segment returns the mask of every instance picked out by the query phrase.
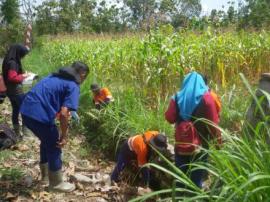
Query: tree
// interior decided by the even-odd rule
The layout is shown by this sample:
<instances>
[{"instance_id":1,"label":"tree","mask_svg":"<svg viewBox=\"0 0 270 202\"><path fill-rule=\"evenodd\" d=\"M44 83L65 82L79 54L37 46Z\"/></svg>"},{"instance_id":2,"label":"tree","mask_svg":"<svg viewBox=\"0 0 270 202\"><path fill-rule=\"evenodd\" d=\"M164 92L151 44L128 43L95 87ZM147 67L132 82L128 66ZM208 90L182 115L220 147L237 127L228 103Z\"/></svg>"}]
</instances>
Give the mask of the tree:
<instances>
[{"instance_id":1,"label":"tree","mask_svg":"<svg viewBox=\"0 0 270 202\"><path fill-rule=\"evenodd\" d=\"M74 7L72 1L73 0L59 0L57 15L58 15L58 28L60 32L66 32L70 33L73 32L75 24L74 25L76 18Z\"/></svg>"},{"instance_id":2,"label":"tree","mask_svg":"<svg viewBox=\"0 0 270 202\"><path fill-rule=\"evenodd\" d=\"M23 15L28 23L32 23L34 21L35 13L35 9L34 5L36 2L36 0L21 0L21 7L23 11Z\"/></svg>"},{"instance_id":3,"label":"tree","mask_svg":"<svg viewBox=\"0 0 270 202\"><path fill-rule=\"evenodd\" d=\"M192 19L192 17L199 17L202 8L200 2L200 0L174 0L175 9L174 10L172 17L172 24L176 27L182 26L185 27L187 26L190 19Z\"/></svg>"},{"instance_id":4,"label":"tree","mask_svg":"<svg viewBox=\"0 0 270 202\"><path fill-rule=\"evenodd\" d=\"M132 24L138 27L142 27L143 26L143 22L147 20L145 19L150 19L152 14L154 14L156 7L157 9L157 4L156 0L123 0L124 5L128 7L130 9L131 13L131 20ZM149 21L147 23L149 26Z\"/></svg>"},{"instance_id":5,"label":"tree","mask_svg":"<svg viewBox=\"0 0 270 202\"><path fill-rule=\"evenodd\" d=\"M76 20L78 24L77 28L79 31L86 32L93 32L92 23L93 25L94 18L94 14L97 4L95 0L76 0L74 4L74 10L76 14Z\"/></svg>"},{"instance_id":6,"label":"tree","mask_svg":"<svg viewBox=\"0 0 270 202\"><path fill-rule=\"evenodd\" d=\"M11 24L15 22L16 21L20 20L19 4L18 0L3 0L1 6L1 12L3 16L3 22L6 24Z\"/></svg>"},{"instance_id":7,"label":"tree","mask_svg":"<svg viewBox=\"0 0 270 202\"><path fill-rule=\"evenodd\" d=\"M245 11L247 12L246 15L248 21L250 25L255 26L253 27L261 28L261 27L270 25L270 1L268 0L246 0L247 4L246 8L247 7Z\"/></svg>"},{"instance_id":8,"label":"tree","mask_svg":"<svg viewBox=\"0 0 270 202\"><path fill-rule=\"evenodd\" d=\"M97 9L97 13L93 22L92 26L95 32L99 32L97 33L104 32L110 32L121 31L126 27L124 18L122 21L121 17L123 17L121 14L122 10L115 5L107 5L105 1L103 1L96 7Z\"/></svg>"},{"instance_id":9,"label":"tree","mask_svg":"<svg viewBox=\"0 0 270 202\"><path fill-rule=\"evenodd\" d=\"M37 14L35 24L39 35L46 34L57 34L58 32L57 25L58 27L58 17L57 13L58 9L58 2L55 0L51 0L47 1L44 1L41 6L36 7L36 12Z\"/></svg>"}]
</instances>

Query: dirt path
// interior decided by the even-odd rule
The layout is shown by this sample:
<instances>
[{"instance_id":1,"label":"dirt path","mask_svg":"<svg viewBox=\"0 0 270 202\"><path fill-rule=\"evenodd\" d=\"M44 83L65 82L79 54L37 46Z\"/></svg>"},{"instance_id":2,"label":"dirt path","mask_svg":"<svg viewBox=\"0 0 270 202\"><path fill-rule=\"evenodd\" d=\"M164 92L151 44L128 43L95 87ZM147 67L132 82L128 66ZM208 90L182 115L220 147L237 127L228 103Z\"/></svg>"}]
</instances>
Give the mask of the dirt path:
<instances>
[{"instance_id":1,"label":"dirt path","mask_svg":"<svg viewBox=\"0 0 270 202\"><path fill-rule=\"evenodd\" d=\"M111 186L110 177L109 175L113 168L115 162L109 162L99 153L93 151L87 152L82 146L85 142L84 136L78 134L71 136L68 144L63 150L63 161L64 173L67 180L76 184L76 191L67 194L63 193L54 193L48 192L47 187L39 185L40 174L39 169L39 140L33 135L25 138L11 149L0 151L0 201L11 201L15 202L22 201L56 201L54 202L75 201L103 202L110 201L125 201L136 196L137 189L124 184L117 186ZM6 103L0 107L0 116L9 122L10 117L10 111Z\"/></svg>"}]
</instances>

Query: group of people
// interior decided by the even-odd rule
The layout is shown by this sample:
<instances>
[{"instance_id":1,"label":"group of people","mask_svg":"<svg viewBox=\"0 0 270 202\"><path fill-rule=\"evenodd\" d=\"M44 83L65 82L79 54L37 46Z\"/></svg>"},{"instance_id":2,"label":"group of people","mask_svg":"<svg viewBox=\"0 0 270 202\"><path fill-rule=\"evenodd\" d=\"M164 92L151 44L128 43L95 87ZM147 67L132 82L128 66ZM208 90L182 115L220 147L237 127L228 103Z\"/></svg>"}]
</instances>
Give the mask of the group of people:
<instances>
[{"instance_id":1,"label":"group of people","mask_svg":"<svg viewBox=\"0 0 270 202\"><path fill-rule=\"evenodd\" d=\"M22 126L31 130L40 140L40 159L41 183L49 183L49 189L58 191L69 192L75 189L74 185L63 180L62 171L61 148L67 143L68 135L68 125L70 114L74 114L78 109L79 104L80 86L87 77L89 73L89 67L84 63L77 61L67 67L60 68L57 72L51 74L41 80L26 94L23 93L22 86L22 82L27 76L22 67L21 60L29 51L22 45L17 44L10 47L4 59L2 67L3 78L7 88L7 94L12 106L12 121L15 131L19 134L20 128L18 116L20 112L22 117ZM189 176L198 187L202 187L202 182L205 175L205 171L198 169L190 170L190 163L200 161L207 162L207 154L202 148L208 148L209 140L216 140L217 146L221 144L221 138L220 131L215 127L219 122L219 113L221 104L216 94L210 90L207 84L207 79L200 74L194 71L185 76L179 91L171 98L168 109L165 113L165 119L170 123L175 125L175 162L176 166ZM168 142L166 135L158 131L147 131L142 134L138 134L125 140L119 151L116 165L111 175L111 180L117 183L120 179L120 174L123 170L132 160L136 160L143 177L144 184L147 186L151 177L149 169L145 165L157 150L162 153L167 147ZM100 109L113 101L113 97L108 88L102 88L96 84L92 84L90 88L94 95L93 102L96 108ZM56 115L60 122L60 131L55 123ZM212 122L210 124L202 119ZM182 186L180 182L177 186Z\"/></svg>"},{"instance_id":2,"label":"group of people","mask_svg":"<svg viewBox=\"0 0 270 202\"><path fill-rule=\"evenodd\" d=\"M2 66L2 71L4 82L6 86L6 94L11 103L12 109L12 124L17 135L22 135L19 123L19 113L22 117L22 127L29 129L40 139L40 159L41 181L44 183L49 182L49 189L67 192L73 191L75 187L73 184L63 181L62 172L61 148L67 143L68 135L68 124L70 116L76 112L79 104L80 86L87 77L89 73L89 67L85 64L79 61L75 62L70 66L61 68L56 72L51 74L40 81L26 94L23 93L22 81L28 76L23 70L21 62L22 58L28 53L28 49L23 45L17 44L10 47L4 59ZM100 88L97 84L92 84L91 89L94 95L93 101L98 109L114 100L108 89L104 88ZM59 132L55 122L57 116L60 122L60 130Z\"/></svg>"}]
</instances>

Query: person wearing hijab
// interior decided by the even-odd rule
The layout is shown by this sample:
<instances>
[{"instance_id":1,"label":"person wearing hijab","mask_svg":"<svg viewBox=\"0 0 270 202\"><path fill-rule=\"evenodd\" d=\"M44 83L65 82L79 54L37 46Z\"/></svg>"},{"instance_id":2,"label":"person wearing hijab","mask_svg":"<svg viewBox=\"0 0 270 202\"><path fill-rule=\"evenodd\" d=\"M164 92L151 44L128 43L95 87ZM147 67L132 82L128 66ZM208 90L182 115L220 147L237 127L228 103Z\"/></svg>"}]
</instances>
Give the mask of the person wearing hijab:
<instances>
[{"instance_id":1,"label":"person wearing hijab","mask_svg":"<svg viewBox=\"0 0 270 202\"><path fill-rule=\"evenodd\" d=\"M61 148L67 143L68 137L68 123L70 111L77 111L79 102L80 86L86 78L89 72L89 67L85 64L81 62L75 62L69 67L60 68L58 72L50 75L46 77L36 84L26 95L22 104L20 111L25 124L39 139L41 141L40 148L40 158L41 182L45 184L49 182L49 189L64 192L72 192L75 188L74 184L63 181L62 172ZM55 123L55 118L57 113L59 113L60 125L60 132L59 132Z\"/></svg>"},{"instance_id":2,"label":"person wearing hijab","mask_svg":"<svg viewBox=\"0 0 270 202\"><path fill-rule=\"evenodd\" d=\"M219 120L217 108L214 100L206 84L201 75L194 71L185 76L181 89L171 98L169 106L165 113L165 117L168 122L175 125L175 136L176 138L183 133L183 129L180 125L184 123L191 123L195 131L190 130L189 133L194 132L198 135L200 146L196 148L193 152L183 152L183 149L180 151L181 142L175 141L175 162L176 166L182 170L185 174L189 174L192 181L200 188L202 188L203 179L207 173L201 169L197 169L191 170L190 164L200 162L207 162L208 157L206 153L199 149L202 147L208 149L209 147L208 142L212 139L217 140L217 145L221 145L221 135L219 130L214 126L198 119L202 118L206 119L217 125ZM178 184L179 187L183 187L183 185Z\"/></svg>"},{"instance_id":3,"label":"person wearing hijab","mask_svg":"<svg viewBox=\"0 0 270 202\"><path fill-rule=\"evenodd\" d=\"M7 89L6 93L11 103L12 109L12 122L15 133L19 136L21 136L20 130L19 119L19 112L22 101L24 96L22 84L23 80L27 77L27 73L25 75L22 67L21 61L24 56L28 54L29 50L24 46L20 44L13 44L9 49L4 58L2 65L2 72L4 81ZM23 132L27 131L23 123Z\"/></svg>"}]
</instances>

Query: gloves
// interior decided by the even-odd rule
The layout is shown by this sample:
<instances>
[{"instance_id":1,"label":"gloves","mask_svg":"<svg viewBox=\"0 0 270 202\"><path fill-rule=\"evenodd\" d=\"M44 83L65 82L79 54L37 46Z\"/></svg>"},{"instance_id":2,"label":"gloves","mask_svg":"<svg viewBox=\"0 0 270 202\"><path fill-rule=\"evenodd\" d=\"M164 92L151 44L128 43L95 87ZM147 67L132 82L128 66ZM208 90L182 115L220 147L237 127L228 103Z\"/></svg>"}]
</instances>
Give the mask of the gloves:
<instances>
[{"instance_id":1,"label":"gloves","mask_svg":"<svg viewBox=\"0 0 270 202\"><path fill-rule=\"evenodd\" d=\"M81 122L80 121L80 119L76 111L71 111L70 114L71 112L71 116L73 120L77 123Z\"/></svg>"}]
</instances>

